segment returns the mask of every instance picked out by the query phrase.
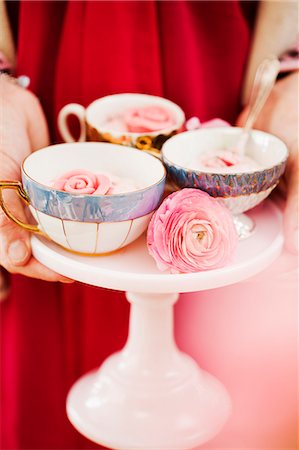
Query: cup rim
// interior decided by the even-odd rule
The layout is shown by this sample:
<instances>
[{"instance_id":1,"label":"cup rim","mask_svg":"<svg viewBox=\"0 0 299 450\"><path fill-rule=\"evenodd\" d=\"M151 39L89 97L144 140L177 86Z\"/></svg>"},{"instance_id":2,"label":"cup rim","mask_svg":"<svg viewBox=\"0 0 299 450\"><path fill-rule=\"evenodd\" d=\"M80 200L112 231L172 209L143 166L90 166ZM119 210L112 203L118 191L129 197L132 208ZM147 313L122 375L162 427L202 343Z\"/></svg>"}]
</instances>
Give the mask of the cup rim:
<instances>
[{"instance_id":1,"label":"cup rim","mask_svg":"<svg viewBox=\"0 0 299 450\"><path fill-rule=\"evenodd\" d=\"M287 160L289 155L289 151L287 145L279 138L273 134L262 131L263 130L252 129L251 133L264 135L269 136L276 141L281 143L285 150L285 154L284 158L277 162L276 164L262 168L259 170L246 171L234 172L225 172L205 171L189 168L178 164L172 161L164 155L165 147L169 147L174 139L178 139L182 135L187 133L189 134L205 134L222 131L226 133L235 133L237 130L240 131L244 128L240 127L236 127L232 126L230 127L225 127L205 128L194 130L184 132L172 137L166 141L162 147L161 152L162 159L165 163L169 165L174 166L187 172L192 172L198 174L203 174L209 176L219 176L223 177L232 176L240 176L246 174L250 174L261 173L265 171L273 168L285 163Z\"/></svg>"},{"instance_id":2,"label":"cup rim","mask_svg":"<svg viewBox=\"0 0 299 450\"><path fill-rule=\"evenodd\" d=\"M89 197L105 199L103 198L115 198L125 196L129 196L141 193L157 186L166 179L166 169L162 161L158 158L146 152L142 152L134 148L124 146L115 144L95 142L75 142L73 143L65 143L49 145L27 155L22 162L21 166L21 170L24 175L35 184L42 187L44 190L60 192L64 194L76 197L84 197L89 198ZM24 165L29 158L38 152L60 146L66 146L70 147L75 145L81 146L85 145L92 146L98 146L107 145L119 148L122 152L126 150L137 152L140 154L144 153L144 156L149 157L156 158L161 165L163 170L163 176L156 182L144 188L132 191L121 193L105 195L84 194L76 193L72 193L57 189L39 182L33 179L25 170Z\"/></svg>"},{"instance_id":3,"label":"cup rim","mask_svg":"<svg viewBox=\"0 0 299 450\"><path fill-rule=\"evenodd\" d=\"M86 107L85 120L89 126L91 126L97 130L100 134L107 133L111 134L115 136L125 136L133 138L137 138L141 136L151 136L149 137L157 136L161 134L168 134L182 127L186 120L185 114L182 108L174 102L166 98L159 96L147 94L137 93L119 93L117 94L113 94L102 97L95 100ZM100 102L112 98L120 97L124 98L125 96L129 96L149 98L153 98L160 101L164 103L168 103L173 108L177 110L181 116L181 120L176 120L176 122L170 127L148 132L140 132L118 131L114 131L94 124L90 119L90 109Z\"/></svg>"}]
</instances>

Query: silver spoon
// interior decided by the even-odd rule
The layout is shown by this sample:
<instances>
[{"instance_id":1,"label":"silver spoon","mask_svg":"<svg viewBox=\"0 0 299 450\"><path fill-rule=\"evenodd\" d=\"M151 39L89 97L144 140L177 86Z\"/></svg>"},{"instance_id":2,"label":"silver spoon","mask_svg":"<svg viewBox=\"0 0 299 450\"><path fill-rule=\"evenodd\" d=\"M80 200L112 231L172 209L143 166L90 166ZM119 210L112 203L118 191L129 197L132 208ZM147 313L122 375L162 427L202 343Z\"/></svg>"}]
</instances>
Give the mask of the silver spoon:
<instances>
[{"instance_id":1,"label":"silver spoon","mask_svg":"<svg viewBox=\"0 0 299 450\"><path fill-rule=\"evenodd\" d=\"M272 89L280 69L280 65L279 60L275 57L268 57L260 64L257 70L250 96L248 117L247 118L241 134L238 139L234 147L234 151L239 154L244 155L246 147L250 134L250 132L256 120L268 97Z\"/></svg>"}]
</instances>

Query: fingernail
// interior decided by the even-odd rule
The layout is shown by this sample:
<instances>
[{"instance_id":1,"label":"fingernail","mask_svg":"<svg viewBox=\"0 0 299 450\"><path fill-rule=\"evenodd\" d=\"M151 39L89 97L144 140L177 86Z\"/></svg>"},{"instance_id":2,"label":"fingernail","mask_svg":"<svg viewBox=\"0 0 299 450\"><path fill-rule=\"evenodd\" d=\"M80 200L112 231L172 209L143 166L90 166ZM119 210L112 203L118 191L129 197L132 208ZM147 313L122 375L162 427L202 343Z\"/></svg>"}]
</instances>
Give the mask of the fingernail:
<instances>
[{"instance_id":1,"label":"fingernail","mask_svg":"<svg viewBox=\"0 0 299 450\"><path fill-rule=\"evenodd\" d=\"M19 264L23 262L27 259L29 251L24 241L20 240L17 240L12 242L9 246L8 251L8 255L11 262L11 263L15 264Z\"/></svg>"},{"instance_id":2,"label":"fingernail","mask_svg":"<svg viewBox=\"0 0 299 450\"><path fill-rule=\"evenodd\" d=\"M71 279L65 278L63 278L59 280L60 282L70 284L75 282L76 281Z\"/></svg>"}]
</instances>

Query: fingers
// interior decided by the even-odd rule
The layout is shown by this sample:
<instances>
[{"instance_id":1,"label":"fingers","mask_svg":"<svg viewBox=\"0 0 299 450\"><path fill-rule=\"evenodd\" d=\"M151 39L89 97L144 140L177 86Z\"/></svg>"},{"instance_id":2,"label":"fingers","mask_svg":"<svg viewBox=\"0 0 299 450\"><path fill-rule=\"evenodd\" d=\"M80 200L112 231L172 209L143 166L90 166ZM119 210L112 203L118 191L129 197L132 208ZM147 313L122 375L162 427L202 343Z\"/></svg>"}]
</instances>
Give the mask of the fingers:
<instances>
[{"instance_id":1,"label":"fingers","mask_svg":"<svg viewBox=\"0 0 299 450\"><path fill-rule=\"evenodd\" d=\"M15 271L15 268L19 266L25 265L31 256L31 251L29 238L29 234L24 230L16 225L9 219L5 215L1 208L0 210L0 264L9 271ZM26 222L25 211L24 213L23 204L15 192L8 189L3 191L3 199L6 206L13 215L15 217L24 222ZM17 163L11 158L4 153L1 153L1 164L0 179L19 180L19 169Z\"/></svg>"},{"instance_id":2,"label":"fingers","mask_svg":"<svg viewBox=\"0 0 299 450\"><path fill-rule=\"evenodd\" d=\"M36 278L49 281L55 281L70 282L70 280L52 271L36 261L31 255L30 235L27 231L18 226L5 216L4 213L0 207L0 265L4 267L9 273L17 273ZM13 216L26 223L27 221L22 201L18 197L15 191L7 190L3 194L5 204ZM10 175L14 172L10 172L7 167L7 174ZM15 180L17 177L13 175Z\"/></svg>"},{"instance_id":3,"label":"fingers","mask_svg":"<svg viewBox=\"0 0 299 450\"><path fill-rule=\"evenodd\" d=\"M1 302L7 298L9 291L9 275L5 269L1 266L0 267L0 302Z\"/></svg>"},{"instance_id":4,"label":"fingers","mask_svg":"<svg viewBox=\"0 0 299 450\"><path fill-rule=\"evenodd\" d=\"M236 122L236 126L241 127L243 127L244 126L248 115L249 109L248 107L245 107L242 111L238 117Z\"/></svg>"},{"instance_id":5,"label":"fingers","mask_svg":"<svg viewBox=\"0 0 299 450\"><path fill-rule=\"evenodd\" d=\"M18 273L30 277L48 281L57 281L69 283L73 281L49 269L35 260L31 254L31 250L28 233L24 232L20 233L17 227L11 224L9 224L1 228L0 235L0 261L2 266L11 273Z\"/></svg>"},{"instance_id":6,"label":"fingers","mask_svg":"<svg viewBox=\"0 0 299 450\"><path fill-rule=\"evenodd\" d=\"M1 210L0 213L0 263L8 272L22 274L27 276L49 281L73 282L73 281L56 273L41 264L32 257L30 241L30 234L7 218ZM22 221L26 223L26 218L21 201L16 196L16 192L8 192L5 197L5 201L13 215Z\"/></svg>"},{"instance_id":7,"label":"fingers","mask_svg":"<svg viewBox=\"0 0 299 450\"><path fill-rule=\"evenodd\" d=\"M7 270L12 271L15 267L25 265L31 256L31 250L28 232L17 226L9 219L5 215L1 209L0 214L0 262ZM26 222L24 211L20 200L15 192L4 192L5 203L13 216L24 222Z\"/></svg>"},{"instance_id":8,"label":"fingers","mask_svg":"<svg viewBox=\"0 0 299 450\"><path fill-rule=\"evenodd\" d=\"M28 277L40 279L46 281L55 282L57 281L65 283L73 283L74 281L55 272L49 269L40 263L32 256L29 260L26 265L17 268L17 273Z\"/></svg>"}]
</instances>

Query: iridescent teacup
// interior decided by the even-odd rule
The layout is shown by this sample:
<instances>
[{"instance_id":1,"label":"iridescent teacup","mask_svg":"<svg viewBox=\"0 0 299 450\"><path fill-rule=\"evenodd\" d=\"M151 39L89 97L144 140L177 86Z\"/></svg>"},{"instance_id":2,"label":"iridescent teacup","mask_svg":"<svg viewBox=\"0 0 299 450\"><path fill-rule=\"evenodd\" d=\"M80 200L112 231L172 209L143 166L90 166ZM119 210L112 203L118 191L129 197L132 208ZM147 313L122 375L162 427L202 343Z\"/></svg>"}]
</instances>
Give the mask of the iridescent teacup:
<instances>
[{"instance_id":1,"label":"iridescent teacup","mask_svg":"<svg viewBox=\"0 0 299 450\"><path fill-rule=\"evenodd\" d=\"M245 154L257 162L260 167L258 170L239 171L230 170L228 174L220 169L202 168L199 171L197 162L202 154L218 150L234 150L243 129L235 127L217 128L201 129L182 133L169 139L162 148L162 159L166 167L169 178L176 188L198 188L209 193L212 197L220 197L233 214L235 223L240 237L248 237L253 230L254 225L247 215L241 214L254 207L263 201L277 185L286 167L288 152L286 145L278 138L270 134L256 130L252 130L245 149Z\"/></svg>"},{"instance_id":2,"label":"iridescent teacup","mask_svg":"<svg viewBox=\"0 0 299 450\"><path fill-rule=\"evenodd\" d=\"M166 140L178 132L181 131L185 122L185 115L182 109L170 100L161 97L143 94L133 93L122 93L103 97L94 101L86 108L79 104L73 103L64 106L59 113L58 118L58 127L65 142L74 142L75 140L70 131L67 120L70 115L76 115L80 124L80 133L78 141L102 141L134 147L140 150L149 150L158 152ZM145 107L154 107L163 108L170 113L173 119L173 123L156 129L155 131L135 132L114 128L107 119L121 115L130 108L143 108Z\"/></svg>"},{"instance_id":3,"label":"iridescent teacup","mask_svg":"<svg viewBox=\"0 0 299 450\"><path fill-rule=\"evenodd\" d=\"M164 190L166 171L161 161L145 152L140 152L132 148L104 143L73 143L49 146L33 153L25 159L22 168L22 184L18 181L0 181L0 205L8 217L22 227L30 231L45 235L53 241L69 250L86 254L101 254L117 250L129 244L139 237L146 229L154 210L159 206ZM74 169L81 169L93 172L114 174L115 176L135 180L137 188L129 192L109 195L95 195L71 193L53 188L54 181L63 174ZM9 188L16 190L21 197L29 206L30 210L38 225L26 224L20 221L10 212L9 207L3 200L2 191Z\"/></svg>"}]
</instances>

